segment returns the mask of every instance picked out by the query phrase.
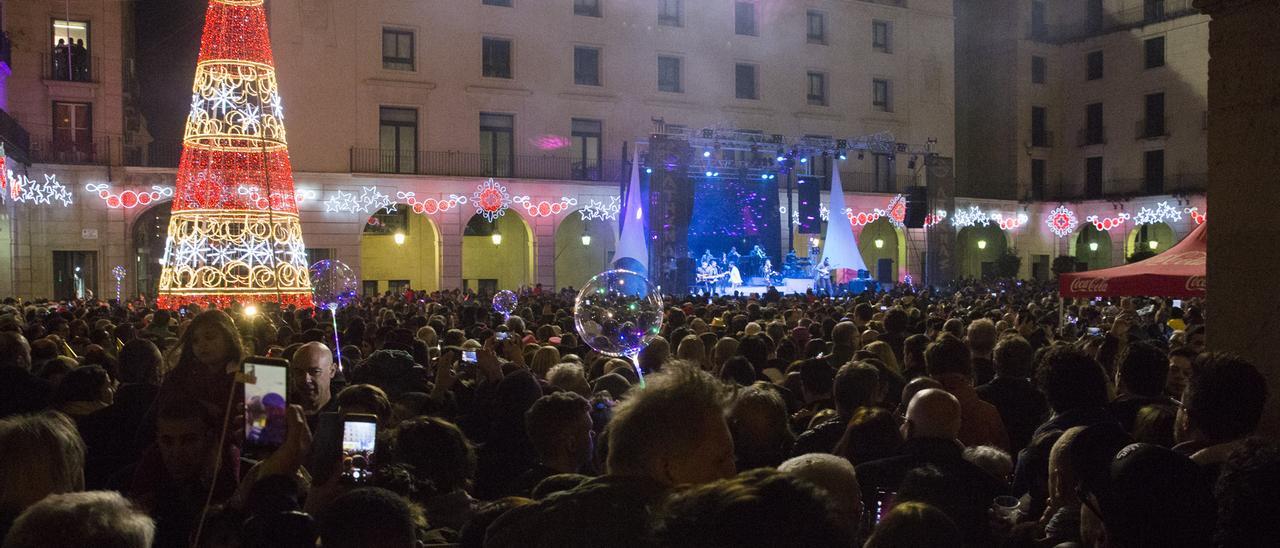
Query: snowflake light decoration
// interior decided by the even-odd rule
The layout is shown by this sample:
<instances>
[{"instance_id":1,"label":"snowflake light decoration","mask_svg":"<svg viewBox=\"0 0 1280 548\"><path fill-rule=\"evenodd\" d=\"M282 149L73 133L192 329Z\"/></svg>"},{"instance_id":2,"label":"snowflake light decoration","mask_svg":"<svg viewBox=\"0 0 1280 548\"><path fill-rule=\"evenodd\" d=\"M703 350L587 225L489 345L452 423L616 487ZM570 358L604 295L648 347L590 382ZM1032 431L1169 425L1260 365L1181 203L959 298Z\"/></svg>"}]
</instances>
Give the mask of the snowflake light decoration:
<instances>
[{"instance_id":1,"label":"snowflake light decoration","mask_svg":"<svg viewBox=\"0 0 1280 548\"><path fill-rule=\"evenodd\" d=\"M885 214L889 219L892 224L899 228L904 227L905 218L907 206L906 198L901 193L892 198L886 207Z\"/></svg>"},{"instance_id":2,"label":"snowflake light decoration","mask_svg":"<svg viewBox=\"0 0 1280 548\"><path fill-rule=\"evenodd\" d=\"M1086 222L1091 222L1098 231L1109 231L1118 227L1130 218L1130 214L1121 212L1115 217L1099 217L1095 215L1086 218Z\"/></svg>"},{"instance_id":3,"label":"snowflake light decoration","mask_svg":"<svg viewBox=\"0 0 1280 548\"><path fill-rule=\"evenodd\" d=\"M1073 233L1078 225L1078 221L1075 213L1064 205L1060 205L1049 213L1046 218L1046 223L1052 233L1060 238L1068 236Z\"/></svg>"},{"instance_id":4,"label":"snowflake light decoration","mask_svg":"<svg viewBox=\"0 0 1280 548\"><path fill-rule=\"evenodd\" d=\"M447 198L441 199L429 198L420 200L416 196L414 192L402 192L397 192L397 198L411 207L414 213L431 215L448 211L461 204L466 204L469 200L465 197L452 194Z\"/></svg>"},{"instance_id":5,"label":"snowflake light decoration","mask_svg":"<svg viewBox=\"0 0 1280 548\"><path fill-rule=\"evenodd\" d=\"M584 206L579 212L581 216L581 220L587 221L592 220L601 220L616 221L621 211L621 197L611 197L607 204L593 199Z\"/></svg>"},{"instance_id":6,"label":"snowflake light decoration","mask_svg":"<svg viewBox=\"0 0 1280 548\"><path fill-rule=\"evenodd\" d=\"M103 200L109 208L117 209L118 208L131 209L138 206L146 206L154 202L173 197L175 189L171 186L153 185L150 191L129 189L117 193L112 191L111 185L103 183L89 183L84 186L86 191L97 194L99 198Z\"/></svg>"},{"instance_id":7,"label":"snowflake light decoration","mask_svg":"<svg viewBox=\"0 0 1280 548\"><path fill-rule=\"evenodd\" d=\"M510 207L511 199L506 187L498 183L491 178L478 185L471 199L476 209L476 214L483 216L489 222L495 222L497 218L503 216Z\"/></svg>"},{"instance_id":8,"label":"snowflake light decoration","mask_svg":"<svg viewBox=\"0 0 1280 548\"><path fill-rule=\"evenodd\" d=\"M1177 222L1182 220L1182 213L1167 203L1169 202L1160 202L1154 209L1142 207L1134 217L1133 222L1135 226L1150 224L1161 222Z\"/></svg>"},{"instance_id":9,"label":"snowflake light decoration","mask_svg":"<svg viewBox=\"0 0 1280 548\"><path fill-rule=\"evenodd\" d=\"M549 202L545 200L536 203L528 196L516 196L511 199L513 203L523 206L526 212L533 217L548 217L560 214L578 203L575 198L563 197L557 202Z\"/></svg>"},{"instance_id":10,"label":"snowflake light decoration","mask_svg":"<svg viewBox=\"0 0 1280 548\"><path fill-rule=\"evenodd\" d=\"M1207 214L1199 212L1199 207L1184 208L1184 212L1188 214L1196 225L1200 225L1204 223L1206 219Z\"/></svg>"}]
</instances>

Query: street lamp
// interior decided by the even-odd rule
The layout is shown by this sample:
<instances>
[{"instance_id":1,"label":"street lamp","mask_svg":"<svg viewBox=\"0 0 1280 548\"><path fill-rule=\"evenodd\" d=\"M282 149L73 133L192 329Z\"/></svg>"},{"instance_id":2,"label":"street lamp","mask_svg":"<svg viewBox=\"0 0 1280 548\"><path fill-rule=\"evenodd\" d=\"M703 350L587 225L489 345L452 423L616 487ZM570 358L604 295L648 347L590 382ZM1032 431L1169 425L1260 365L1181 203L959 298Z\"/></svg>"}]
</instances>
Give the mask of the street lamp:
<instances>
[{"instance_id":1,"label":"street lamp","mask_svg":"<svg viewBox=\"0 0 1280 548\"><path fill-rule=\"evenodd\" d=\"M1159 244L1158 245L1158 241L1149 241L1148 244L1149 248L1153 251L1157 249Z\"/></svg>"},{"instance_id":2,"label":"street lamp","mask_svg":"<svg viewBox=\"0 0 1280 548\"><path fill-rule=\"evenodd\" d=\"M884 247L884 240L882 239L876 239L874 242L875 248L880 249Z\"/></svg>"},{"instance_id":3,"label":"street lamp","mask_svg":"<svg viewBox=\"0 0 1280 548\"><path fill-rule=\"evenodd\" d=\"M503 239L501 233L496 230L491 234L491 238L493 245L501 245Z\"/></svg>"},{"instance_id":4,"label":"street lamp","mask_svg":"<svg viewBox=\"0 0 1280 548\"><path fill-rule=\"evenodd\" d=\"M979 240L977 243L977 247L980 249L986 249L988 243L984 240Z\"/></svg>"},{"instance_id":5,"label":"street lamp","mask_svg":"<svg viewBox=\"0 0 1280 548\"><path fill-rule=\"evenodd\" d=\"M581 236L581 241L583 246L589 246L591 243L591 237L589 234L585 233Z\"/></svg>"},{"instance_id":6,"label":"street lamp","mask_svg":"<svg viewBox=\"0 0 1280 548\"><path fill-rule=\"evenodd\" d=\"M402 245L405 243L406 237L404 233L400 231L398 231L393 235L394 241L397 245Z\"/></svg>"},{"instance_id":7,"label":"street lamp","mask_svg":"<svg viewBox=\"0 0 1280 548\"><path fill-rule=\"evenodd\" d=\"M1088 245L1091 252L1095 252L1099 249L1097 248L1099 247L1097 242L1090 242Z\"/></svg>"}]
</instances>

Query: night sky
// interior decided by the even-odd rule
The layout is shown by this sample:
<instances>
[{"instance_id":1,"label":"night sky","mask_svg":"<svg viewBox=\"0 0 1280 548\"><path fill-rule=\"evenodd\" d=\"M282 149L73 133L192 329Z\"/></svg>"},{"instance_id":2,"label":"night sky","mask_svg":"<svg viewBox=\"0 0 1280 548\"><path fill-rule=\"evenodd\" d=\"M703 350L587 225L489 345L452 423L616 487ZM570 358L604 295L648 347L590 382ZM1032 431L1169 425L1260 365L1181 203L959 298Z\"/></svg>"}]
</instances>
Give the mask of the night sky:
<instances>
[{"instance_id":1,"label":"night sky","mask_svg":"<svg viewBox=\"0 0 1280 548\"><path fill-rule=\"evenodd\" d=\"M190 101L191 90L203 23L206 0L137 0L135 6L137 33L137 68L142 97L142 110L147 119L149 130L157 141L180 141Z\"/></svg>"}]
</instances>

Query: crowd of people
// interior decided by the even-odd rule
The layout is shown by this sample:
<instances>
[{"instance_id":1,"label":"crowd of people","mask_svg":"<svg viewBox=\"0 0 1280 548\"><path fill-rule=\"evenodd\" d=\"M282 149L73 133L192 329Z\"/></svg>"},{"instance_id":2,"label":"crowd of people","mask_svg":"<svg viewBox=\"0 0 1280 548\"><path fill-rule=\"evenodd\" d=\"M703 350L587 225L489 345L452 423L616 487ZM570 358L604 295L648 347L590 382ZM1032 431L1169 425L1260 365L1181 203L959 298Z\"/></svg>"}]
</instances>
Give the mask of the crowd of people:
<instances>
[{"instance_id":1,"label":"crowd of people","mask_svg":"<svg viewBox=\"0 0 1280 548\"><path fill-rule=\"evenodd\" d=\"M1053 287L1033 282L970 282L939 290L897 289L851 296L666 297L662 330L633 361L601 355L582 343L574 331L574 292L528 289L509 318L494 313L487 296L458 291L370 296L337 311L260 307L156 309L147 303L6 301L0 307L0 534L4 548L94 546L380 546L699 546L911 547L916 546L1254 546L1280 543L1280 445L1255 435L1268 395L1258 364L1205 347L1203 303L1147 299L1077 302L1062 310ZM288 361L284 440L270 451L245 447L242 384L258 382L238 372L250 355ZM376 448L356 460L321 450L327 426L358 415L376 424Z\"/></svg>"}]
</instances>

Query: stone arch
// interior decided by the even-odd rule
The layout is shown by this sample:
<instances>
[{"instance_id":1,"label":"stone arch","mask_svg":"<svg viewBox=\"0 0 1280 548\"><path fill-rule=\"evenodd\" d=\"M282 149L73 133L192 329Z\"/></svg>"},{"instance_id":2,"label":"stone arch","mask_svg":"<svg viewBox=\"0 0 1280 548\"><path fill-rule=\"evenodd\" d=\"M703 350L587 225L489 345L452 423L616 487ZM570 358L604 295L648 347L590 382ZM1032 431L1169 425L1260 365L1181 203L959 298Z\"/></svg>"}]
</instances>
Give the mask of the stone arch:
<instances>
[{"instance_id":1,"label":"stone arch","mask_svg":"<svg viewBox=\"0 0 1280 548\"><path fill-rule=\"evenodd\" d=\"M1084 264L1086 270L1095 270L1112 266L1113 262L1112 242L1109 232L1099 230L1091 222L1086 222L1071 241L1071 255L1076 258L1077 265Z\"/></svg>"},{"instance_id":2,"label":"stone arch","mask_svg":"<svg viewBox=\"0 0 1280 548\"><path fill-rule=\"evenodd\" d=\"M162 269L161 260L164 256L172 204L172 199L152 205L135 217L130 228L130 250L134 258L129 270L134 280L132 295L126 293L125 298L135 295L146 295L153 298L157 293Z\"/></svg>"},{"instance_id":3,"label":"stone arch","mask_svg":"<svg viewBox=\"0 0 1280 548\"><path fill-rule=\"evenodd\" d=\"M881 259L886 259L892 262L889 280L879 280L897 283L901 271L906 266L906 252L905 237L901 230L887 218L881 217L863 227L858 239L858 247L864 261L872 277L879 279L879 271L878 264Z\"/></svg>"},{"instance_id":4,"label":"stone arch","mask_svg":"<svg viewBox=\"0 0 1280 548\"><path fill-rule=\"evenodd\" d=\"M520 215L513 210L508 210L506 214L491 222L478 214L472 216L466 224L463 232L462 259L462 271L463 285L474 290L513 289L534 284L535 268L534 254L535 238L530 224ZM493 236L495 232L501 235L500 243L495 243Z\"/></svg>"},{"instance_id":5,"label":"stone arch","mask_svg":"<svg viewBox=\"0 0 1280 548\"><path fill-rule=\"evenodd\" d=\"M441 253L441 240L439 228L429 216L414 213L411 206L404 204L396 204L393 211L388 208L380 209L368 218L362 231L360 242L360 270L362 281L362 293L379 293L391 290L403 291L405 286L417 290L434 291L440 289ZM403 234L403 243L397 242L397 234Z\"/></svg>"},{"instance_id":6,"label":"stone arch","mask_svg":"<svg viewBox=\"0 0 1280 548\"><path fill-rule=\"evenodd\" d=\"M1160 253L1172 247L1179 239L1172 227L1163 222L1157 222L1137 226L1130 231L1126 238L1125 251L1125 260L1137 251L1142 250ZM1154 248L1149 244L1155 243Z\"/></svg>"},{"instance_id":7,"label":"stone arch","mask_svg":"<svg viewBox=\"0 0 1280 548\"><path fill-rule=\"evenodd\" d=\"M572 211L558 225L555 232L555 280L558 288L569 287L579 288L593 276L608 269L616 252L616 240L613 229L613 222L599 219L583 220L581 214ZM589 237L589 243L584 243L584 235Z\"/></svg>"},{"instance_id":8,"label":"stone arch","mask_svg":"<svg viewBox=\"0 0 1280 548\"><path fill-rule=\"evenodd\" d=\"M990 224L986 226L975 225L961 229L957 236L957 249L956 273L958 277L975 278L993 277L998 275L998 261L1007 249L1007 240L1003 231L996 225Z\"/></svg>"}]
</instances>

